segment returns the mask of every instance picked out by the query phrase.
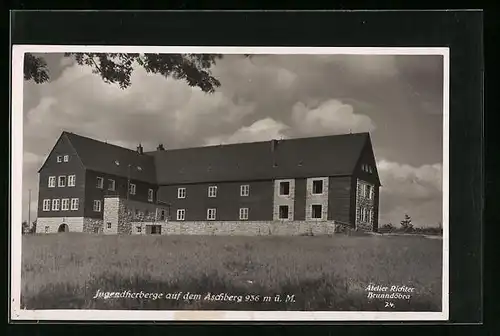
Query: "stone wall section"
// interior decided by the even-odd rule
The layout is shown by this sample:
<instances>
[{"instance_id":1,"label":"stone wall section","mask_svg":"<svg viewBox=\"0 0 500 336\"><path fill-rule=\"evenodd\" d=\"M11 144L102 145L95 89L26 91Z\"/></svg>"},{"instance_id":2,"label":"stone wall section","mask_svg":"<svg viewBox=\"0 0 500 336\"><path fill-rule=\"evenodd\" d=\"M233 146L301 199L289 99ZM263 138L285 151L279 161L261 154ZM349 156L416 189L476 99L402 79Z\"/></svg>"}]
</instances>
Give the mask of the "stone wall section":
<instances>
[{"instance_id":1,"label":"stone wall section","mask_svg":"<svg viewBox=\"0 0 500 336\"><path fill-rule=\"evenodd\" d=\"M358 179L356 189L356 229L363 231L373 231L374 213L375 185L362 180ZM363 221L362 216L362 209L365 209L366 213L366 220ZM371 191L370 193L366 193L366 186L370 186Z\"/></svg>"},{"instance_id":2,"label":"stone wall section","mask_svg":"<svg viewBox=\"0 0 500 336\"><path fill-rule=\"evenodd\" d=\"M101 219L88 218L84 218L83 228L83 232L88 233L94 233L99 234L103 233L103 220Z\"/></svg>"},{"instance_id":3,"label":"stone wall section","mask_svg":"<svg viewBox=\"0 0 500 336\"><path fill-rule=\"evenodd\" d=\"M151 222L165 223L168 219L168 207L165 205L128 200L116 197L106 197L104 202L103 225L103 233L108 234L138 234L146 232L145 227L139 231L136 227L141 225L140 223ZM160 213L164 211L164 218L163 220ZM139 223L138 225L134 223Z\"/></svg>"},{"instance_id":4,"label":"stone wall section","mask_svg":"<svg viewBox=\"0 0 500 336\"><path fill-rule=\"evenodd\" d=\"M329 177L318 177L316 178L308 178L306 182L306 202L305 217L306 221L326 221L328 217L328 198L329 200L328 193L329 187L328 185L329 181ZM312 218L312 205L322 205L322 215L320 219ZM322 194L317 194L313 193L313 183L318 180L322 181L323 185Z\"/></svg>"},{"instance_id":5,"label":"stone wall section","mask_svg":"<svg viewBox=\"0 0 500 336\"><path fill-rule=\"evenodd\" d=\"M83 232L84 228L84 217L39 217L37 220L36 229L36 233L53 233L57 233L59 228L61 224L67 224L68 226L69 232ZM48 231L46 232L45 229L47 227Z\"/></svg>"},{"instance_id":6,"label":"stone wall section","mask_svg":"<svg viewBox=\"0 0 500 336\"><path fill-rule=\"evenodd\" d=\"M215 235L266 236L270 235L287 236L312 235L331 235L336 233L343 232L344 224L340 224L334 221L194 221L190 222L186 221L170 221L161 223L161 235ZM141 234L145 234L147 225L158 225L158 223L152 222L133 222L131 224L134 229L134 234L139 234L135 228L141 226Z\"/></svg>"},{"instance_id":7,"label":"stone wall section","mask_svg":"<svg viewBox=\"0 0 500 336\"><path fill-rule=\"evenodd\" d=\"M118 234L118 222L119 218L118 214L120 202L120 199L117 197L104 197L103 216L103 234Z\"/></svg>"},{"instance_id":8,"label":"stone wall section","mask_svg":"<svg viewBox=\"0 0 500 336\"><path fill-rule=\"evenodd\" d=\"M274 181L274 186L273 209L273 221L294 221L294 214L295 192L295 179L281 179ZM288 205L288 219L279 219L279 208L283 205ZM280 195L280 182L289 182L289 195Z\"/></svg>"}]
</instances>

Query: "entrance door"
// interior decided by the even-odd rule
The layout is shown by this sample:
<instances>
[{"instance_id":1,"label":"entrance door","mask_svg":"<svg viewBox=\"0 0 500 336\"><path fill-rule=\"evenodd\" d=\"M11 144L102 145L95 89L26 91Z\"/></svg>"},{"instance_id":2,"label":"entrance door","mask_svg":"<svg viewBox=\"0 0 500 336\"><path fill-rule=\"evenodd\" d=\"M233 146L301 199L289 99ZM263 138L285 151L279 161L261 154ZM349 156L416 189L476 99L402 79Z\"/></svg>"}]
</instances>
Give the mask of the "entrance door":
<instances>
[{"instance_id":1,"label":"entrance door","mask_svg":"<svg viewBox=\"0 0 500 336\"><path fill-rule=\"evenodd\" d=\"M152 226L151 227L151 234L161 234L161 225L154 225Z\"/></svg>"},{"instance_id":2,"label":"entrance door","mask_svg":"<svg viewBox=\"0 0 500 336\"><path fill-rule=\"evenodd\" d=\"M64 223L60 225L58 229L58 232L68 232L69 230L68 225Z\"/></svg>"}]
</instances>

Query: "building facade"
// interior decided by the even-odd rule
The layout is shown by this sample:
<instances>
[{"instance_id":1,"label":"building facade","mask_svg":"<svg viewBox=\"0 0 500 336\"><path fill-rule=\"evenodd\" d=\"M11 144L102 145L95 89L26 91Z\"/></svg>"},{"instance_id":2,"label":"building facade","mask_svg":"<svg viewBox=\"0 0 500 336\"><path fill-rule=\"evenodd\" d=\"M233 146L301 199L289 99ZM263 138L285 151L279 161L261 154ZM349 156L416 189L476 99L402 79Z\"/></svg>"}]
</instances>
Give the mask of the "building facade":
<instances>
[{"instance_id":1,"label":"building facade","mask_svg":"<svg viewBox=\"0 0 500 336\"><path fill-rule=\"evenodd\" d=\"M377 231L380 183L369 133L363 133L329 136L168 150L161 145L155 151L145 152L140 144L135 151L67 132L63 132L40 170L39 199L37 233L51 233L64 231L106 234L148 234L181 233L216 234L226 230L234 234L279 230L299 234L306 230L317 230L322 224L326 233L328 223L338 223L361 230Z\"/></svg>"}]
</instances>

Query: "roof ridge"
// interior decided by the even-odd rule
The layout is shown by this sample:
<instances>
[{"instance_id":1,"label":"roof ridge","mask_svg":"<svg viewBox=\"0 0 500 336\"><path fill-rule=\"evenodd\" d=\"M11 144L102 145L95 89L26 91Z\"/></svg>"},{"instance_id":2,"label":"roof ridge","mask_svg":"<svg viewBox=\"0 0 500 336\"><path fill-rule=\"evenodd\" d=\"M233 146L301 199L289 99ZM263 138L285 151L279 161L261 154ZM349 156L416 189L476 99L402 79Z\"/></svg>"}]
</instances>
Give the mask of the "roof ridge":
<instances>
[{"instance_id":1,"label":"roof ridge","mask_svg":"<svg viewBox=\"0 0 500 336\"><path fill-rule=\"evenodd\" d=\"M86 140L90 140L98 143L123 149L139 154L136 150L121 146L110 143L100 140L86 136L85 136L71 132L65 131L62 132L70 135L86 139Z\"/></svg>"},{"instance_id":2,"label":"roof ridge","mask_svg":"<svg viewBox=\"0 0 500 336\"><path fill-rule=\"evenodd\" d=\"M173 151L194 149L224 147L249 144L269 143L269 142L274 140L281 141L293 141L310 139L331 138L337 137L358 136L365 135L369 136L370 132L359 132L355 133L351 133L339 134L316 136L291 138L281 139L275 139L255 141L247 142L231 143L200 146L192 146L188 147L178 148L159 150L144 152L144 154L153 154L159 152L169 152Z\"/></svg>"}]
</instances>

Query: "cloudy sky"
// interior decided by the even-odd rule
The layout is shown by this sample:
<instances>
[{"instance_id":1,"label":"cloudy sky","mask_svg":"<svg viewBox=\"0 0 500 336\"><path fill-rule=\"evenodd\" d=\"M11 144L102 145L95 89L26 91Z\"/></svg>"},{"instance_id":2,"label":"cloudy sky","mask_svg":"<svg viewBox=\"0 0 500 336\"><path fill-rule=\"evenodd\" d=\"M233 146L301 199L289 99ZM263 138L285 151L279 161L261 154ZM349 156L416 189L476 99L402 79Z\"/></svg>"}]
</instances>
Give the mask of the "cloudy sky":
<instances>
[{"instance_id":1,"label":"cloudy sky","mask_svg":"<svg viewBox=\"0 0 500 336\"><path fill-rule=\"evenodd\" d=\"M122 91L118 86L106 84L88 68L79 66L61 54L42 54L48 64L51 80L46 84L24 83L24 123L23 218L27 219L28 189L32 190L32 219L36 218L36 208L38 189L38 170L63 130L70 131L131 148L142 142L146 150L155 150L157 143L164 143L167 148L179 148L212 144L267 140L278 137L287 138L370 131L383 187L381 189L381 224L390 222L398 224L408 212L416 226L434 226L441 220L442 214L443 68L442 56L338 55L260 55L249 59L239 55L227 55L213 68L212 73L222 84L214 94L206 94L180 81L149 74L137 67L133 74L131 87Z\"/></svg>"}]
</instances>

